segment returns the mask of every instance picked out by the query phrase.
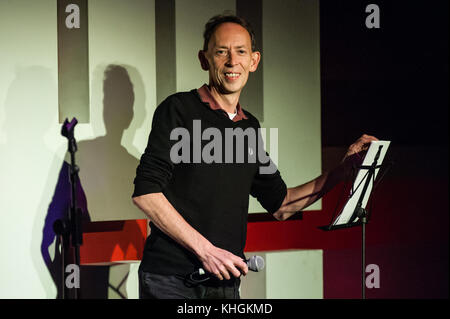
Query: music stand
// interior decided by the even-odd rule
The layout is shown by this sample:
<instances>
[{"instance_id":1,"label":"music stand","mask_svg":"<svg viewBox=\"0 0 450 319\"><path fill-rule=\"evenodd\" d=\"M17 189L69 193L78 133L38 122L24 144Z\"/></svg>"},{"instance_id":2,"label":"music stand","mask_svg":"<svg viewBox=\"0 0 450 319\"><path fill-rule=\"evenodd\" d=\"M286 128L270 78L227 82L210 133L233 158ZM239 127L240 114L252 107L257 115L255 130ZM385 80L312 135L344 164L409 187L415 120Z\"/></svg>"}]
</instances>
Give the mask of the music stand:
<instances>
[{"instance_id":1,"label":"music stand","mask_svg":"<svg viewBox=\"0 0 450 319\"><path fill-rule=\"evenodd\" d=\"M365 299L365 228L368 221L368 214L366 206L372 190L374 181L380 168L391 141L372 141L366 155L355 179L348 199L338 217L329 225L318 227L323 230L328 231L353 227L362 225L362 299Z\"/></svg>"}]
</instances>

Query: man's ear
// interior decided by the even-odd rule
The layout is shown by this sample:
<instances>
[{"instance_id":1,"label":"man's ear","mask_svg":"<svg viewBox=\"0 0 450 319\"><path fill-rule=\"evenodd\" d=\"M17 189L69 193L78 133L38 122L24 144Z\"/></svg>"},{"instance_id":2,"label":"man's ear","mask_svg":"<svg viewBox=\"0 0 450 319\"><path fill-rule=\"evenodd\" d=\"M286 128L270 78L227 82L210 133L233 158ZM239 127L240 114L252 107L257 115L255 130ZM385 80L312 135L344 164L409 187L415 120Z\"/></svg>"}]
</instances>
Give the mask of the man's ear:
<instances>
[{"instance_id":1,"label":"man's ear","mask_svg":"<svg viewBox=\"0 0 450 319\"><path fill-rule=\"evenodd\" d=\"M252 72L256 71L261 58L261 53L259 51L255 51L251 53L252 57L252 61L250 69L250 72Z\"/></svg>"},{"instance_id":2,"label":"man's ear","mask_svg":"<svg viewBox=\"0 0 450 319\"><path fill-rule=\"evenodd\" d=\"M209 69L209 64L207 59L205 55L205 51L201 50L198 53L198 57L202 68L204 71L208 71Z\"/></svg>"}]
</instances>

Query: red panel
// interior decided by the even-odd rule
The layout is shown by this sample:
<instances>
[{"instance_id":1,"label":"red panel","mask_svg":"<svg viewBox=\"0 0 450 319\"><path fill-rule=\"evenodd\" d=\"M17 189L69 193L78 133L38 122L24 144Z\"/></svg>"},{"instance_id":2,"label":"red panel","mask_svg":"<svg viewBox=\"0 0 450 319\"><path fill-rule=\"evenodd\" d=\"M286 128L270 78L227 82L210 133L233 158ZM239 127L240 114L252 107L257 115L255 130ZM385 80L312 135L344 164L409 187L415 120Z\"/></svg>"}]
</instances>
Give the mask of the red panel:
<instances>
[{"instance_id":1,"label":"red panel","mask_svg":"<svg viewBox=\"0 0 450 319\"><path fill-rule=\"evenodd\" d=\"M94 222L84 225L83 242L80 251L81 264L91 264L115 262L126 261L141 260L145 242L147 235L147 219L140 220L111 221L99 222Z\"/></svg>"},{"instance_id":2,"label":"red panel","mask_svg":"<svg viewBox=\"0 0 450 319\"><path fill-rule=\"evenodd\" d=\"M305 211L301 220L274 221L260 222L249 222L246 248L245 251L261 251L291 249L323 249L327 247L339 247L355 245L355 241L359 239L359 232L356 228L343 231L325 232L316 227L330 224L333 211L335 207L333 206L337 201L341 193L342 185L340 185L327 194L322 201L323 211Z\"/></svg>"}]
</instances>

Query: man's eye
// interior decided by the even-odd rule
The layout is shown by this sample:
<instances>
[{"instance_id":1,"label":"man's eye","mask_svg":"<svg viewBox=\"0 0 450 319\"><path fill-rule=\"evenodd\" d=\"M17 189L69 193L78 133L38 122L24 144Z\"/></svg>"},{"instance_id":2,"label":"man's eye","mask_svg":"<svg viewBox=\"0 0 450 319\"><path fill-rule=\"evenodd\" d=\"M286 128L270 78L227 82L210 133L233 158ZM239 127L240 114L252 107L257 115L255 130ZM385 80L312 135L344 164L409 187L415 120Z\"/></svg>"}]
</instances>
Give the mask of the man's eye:
<instances>
[{"instance_id":1,"label":"man's eye","mask_svg":"<svg viewBox=\"0 0 450 319\"><path fill-rule=\"evenodd\" d=\"M223 55L227 52L224 50L217 50L216 53L218 55Z\"/></svg>"}]
</instances>

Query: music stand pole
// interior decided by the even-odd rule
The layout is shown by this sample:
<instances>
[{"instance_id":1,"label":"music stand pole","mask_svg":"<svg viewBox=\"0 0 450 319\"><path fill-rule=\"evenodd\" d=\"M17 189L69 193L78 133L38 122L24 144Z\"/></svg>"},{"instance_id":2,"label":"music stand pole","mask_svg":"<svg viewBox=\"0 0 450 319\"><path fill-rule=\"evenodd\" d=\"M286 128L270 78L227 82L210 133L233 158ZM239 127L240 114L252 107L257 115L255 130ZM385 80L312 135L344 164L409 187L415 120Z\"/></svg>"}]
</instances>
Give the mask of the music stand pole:
<instances>
[{"instance_id":1,"label":"music stand pole","mask_svg":"<svg viewBox=\"0 0 450 319\"><path fill-rule=\"evenodd\" d=\"M369 166L361 166L361 168L368 170L367 176L365 182L362 192L358 200L355 210L354 215L350 220L352 223L356 216L359 218L362 228L362 263L362 299L365 299L365 256L365 249L366 225L368 222L368 217L367 210L361 206L370 183L372 179L375 175L375 171L377 167L378 160L380 156L381 150L383 146L380 145L374 159L373 163Z\"/></svg>"},{"instance_id":2,"label":"music stand pole","mask_svg":"<svg viewBox=\"0 0 450 319\"><path fill-rule=\"evenodd\" d=\"M358 213L358 217L360 218L362 229L362 237L361 241L362 245L362 269L361 273L362 289L362 299L365 299L365 263L366 265L365 256L365 247L367 216L367 212L365 209L361 208L360 212Z\"/></svg>"}]
</instances>

